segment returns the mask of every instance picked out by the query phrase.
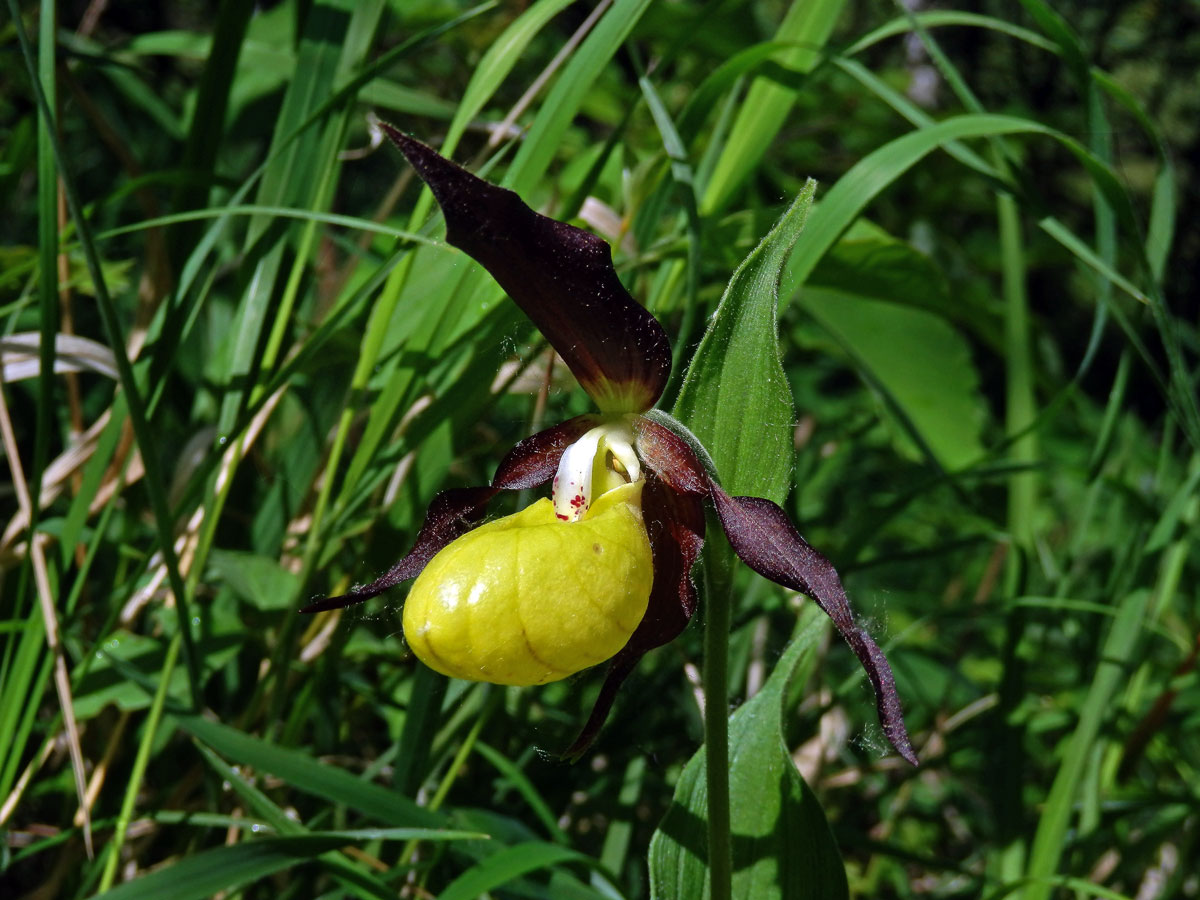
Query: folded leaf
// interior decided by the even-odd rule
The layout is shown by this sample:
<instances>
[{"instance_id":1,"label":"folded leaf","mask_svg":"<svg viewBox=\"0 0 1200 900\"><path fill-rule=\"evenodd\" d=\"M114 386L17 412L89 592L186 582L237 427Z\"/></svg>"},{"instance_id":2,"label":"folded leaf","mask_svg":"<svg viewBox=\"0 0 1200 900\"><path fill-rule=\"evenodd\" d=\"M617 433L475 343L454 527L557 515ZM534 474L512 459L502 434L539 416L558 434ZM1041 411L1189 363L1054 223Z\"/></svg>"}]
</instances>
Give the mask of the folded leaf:
<instances>
[{"instance_id":1,"label":"folded leaf","mask_svg":"<svg viewBox=\"0 0 1200 900\"><path fill-rule=\"evenodd\" d=\"M791 482L794 409L790 386L780 358L776 319L779 281L784 264L803 229L817 184L810 179L787 211L736 270L690 364L673 413L706 445L724 482L736 491L783 501Z\"/></svg>"}]
</instances>

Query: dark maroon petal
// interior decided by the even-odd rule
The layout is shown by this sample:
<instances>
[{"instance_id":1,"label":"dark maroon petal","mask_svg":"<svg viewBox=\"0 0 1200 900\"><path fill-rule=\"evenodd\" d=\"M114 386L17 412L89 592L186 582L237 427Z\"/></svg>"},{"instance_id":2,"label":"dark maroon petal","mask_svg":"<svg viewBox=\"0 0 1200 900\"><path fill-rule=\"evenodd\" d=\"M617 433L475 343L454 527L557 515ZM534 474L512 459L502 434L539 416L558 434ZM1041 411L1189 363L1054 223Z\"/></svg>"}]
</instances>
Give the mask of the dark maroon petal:
<instances>
[{"instance_id":1,"label":"dark maroon petal","mask_svg":"<svg viewBox=\"0 0 1200 900\"><path fill-rule=\"evenodd\" d=\"M561 755L563 759L573 762L577 761L591 746L605 722L621 686L626 678L633 670L644 654L624 649L611 661L599 694L587 721L574 741Z\"/></svg>"},{"instance_id":2,"label":"dark maroon petal","mask_svg":"<svg viewBox=\"0 0 1200 900\"><path fill-rule=\"evenodd\" d=\"M625 648L644 653L676 638L685 628L696 609L696 591L689 574L704 544L705 524L704 506L700 497L676 491L656 477L648 477L643 488L642 501L643 518L652 549L654 580L646 614Z\"/></svg>"},{"instance_id":3,"label":"dark maroon petal","mask_svg":"<svg viewBox=\"0 0 1200 900\"><path fill-rule=\"evenodd\" d=\"M383 575L369 584L354 589L346 594L317 601L301 609L300 613L313 613L353 605L372 598L404 581L419 574L434 555L453 540L475 527L484 514L487 504L500 490L494 487L478 487L446 490L435 495L427 511L426 517L411 551Z\"/></svg>"},{"instance_id":4,"label":"dark maroon petal","mask_svg":"<svg viewBox=\"0 0 1200 900\"><path fill-rule=\"evenodd\" d=\"M605 412L640 412L653 406L666 386L671 360L669 341L659 322L627 293L614 270L609 245L591 233L541 215L529 208L515 193L483 181L384 122L383 129L428 184L442 208L447 227L447 240L483 265L549 341L596 404Z\"/></svg>"},{"instance_id":5,"label":"dark maroon petal","mask_svg":"<svg viewBox=\"0 0 1200 900\"><path fill-rule=\"evenodd\" d=\"M637 442L637 451L644 464L662 480L678 491L691 494L708 495L709 480L701 463L687 441L663 425L644 417L638 417L634 426Z\"/></svg>"},{"instance_id":6,"label":"dark maroon petal","mask_svg":"<svg viewBox=\"0 0 1200 900\"><path fill-rule=\"evenodd\" d=\"M437 494L431 502L412 550L379 578L346 594L317 601L301 609L300 613L312 613L350 606L372 598L406 580L417 576L438 551L476 526L482 518L490 501L502 490L521 490L537 487L551 480L566 448L597 422L594 416L578 416L522 440L502 460L490 487L451 489Z\"/></svg>"},{"instance_id":7,"label":"dark maroon petal","mask_svg":"<svg viewBox=\"0 0 1200 900\"><path fill-rule=\"evenodd\" d=\"M588 415L575 417L524 439L514 446L501 462L492 481L494 487L513 490L524 490L538 487L550 481L556 472L562 455L568 447L599 422L599 417Z\"/></svg>"},{"instance_id":8,"label":"dark maroon petal","mask_svg":"<svg viewBox=\"0 0 1200 900\"><path fill-rule=\"evenodd\" d=\"M838 631L849 644L865 669L875 691L879 717L886 737L903 758L914 765L918 763L906 730L892 672L886 658L869 634L855 624L844 589L832 564L801 537L781 508L769 500L752 497L731 497L711 481L711 494L724 530L735 552L751 568L768 579L811 597L832 620Z\"/></svg>"},{"instance_id":9,"label":"dark maroon petal","mask_svg":"<svg viewBox=\"0 0 1200 900\"><path fill-rule=\"evenodd\" d=\"M697 596L690 571L704 543L705 519L702 499L695 495L677 492L655 476L646 479L642 497L643 515L653 554L654 578L646 614L627 644L614 658L588 720L576 739L562 756L573 760L582 755L592 743L607 717L620 686L645 653L674 639L684 630L696 610Z\"/></svg>"}]
</instances>

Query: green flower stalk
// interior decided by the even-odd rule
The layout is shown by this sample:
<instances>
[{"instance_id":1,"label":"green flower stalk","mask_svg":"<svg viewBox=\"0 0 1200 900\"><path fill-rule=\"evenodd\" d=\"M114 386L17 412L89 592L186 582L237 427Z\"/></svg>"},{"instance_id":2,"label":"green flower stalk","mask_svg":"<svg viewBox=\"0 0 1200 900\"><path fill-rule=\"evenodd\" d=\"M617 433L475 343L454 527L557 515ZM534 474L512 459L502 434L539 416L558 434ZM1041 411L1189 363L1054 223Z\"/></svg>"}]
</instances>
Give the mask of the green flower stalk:
<instances>
[{"instance_id":1,"label":"green flower stalk","mask_svg":"<svg viewBox=\"0 0 1200 900\"><path fill-rule=\"evenodd\" d=\"M802 539L779 505L759 497L732 497L722 490L707 452L684 426L654 407L665 388L671 365L671 345L660 323L628 294L615 274L609 246L596 235L533 212L516 194L483 181L386 123L382 128L432 189L446 219L447 241L481 263L542 332L601 411L553 426L518 443L500 464L490 486L443 491L433 499L412 550L380 578L347 594L317 601L301 610L308 613L350 606L416 577L402 614L405 636L414 653L429 667L452 677L510 685L540 685L608 661L608 673L592 714L566 756L577 757L594 741L621 684L645 653L678 637L695 613L698 598L690 573L704 543L705 505L710 503L735 553L755 572L815 599L856 654L872 682L883 732L901 757L916 765L890 667L872 637L856 624L834 566ZM551 483L551 494L514 515L481 525L489 502L502 491L537 489Z\"/></svg>"}]
</instances>

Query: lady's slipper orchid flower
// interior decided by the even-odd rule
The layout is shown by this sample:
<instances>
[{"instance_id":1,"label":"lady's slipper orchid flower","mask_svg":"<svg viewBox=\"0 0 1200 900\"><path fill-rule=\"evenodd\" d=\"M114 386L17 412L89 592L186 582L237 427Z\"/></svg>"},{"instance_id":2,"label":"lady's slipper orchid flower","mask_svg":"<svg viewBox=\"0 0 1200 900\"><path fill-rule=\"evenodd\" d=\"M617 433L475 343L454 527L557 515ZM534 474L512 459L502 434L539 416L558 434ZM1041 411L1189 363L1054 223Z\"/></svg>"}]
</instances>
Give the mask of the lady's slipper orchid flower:
<instances>
[{"instance_id":1,"label":"lady's slipper orchid flower","mask_svg":"<svg viewBox=\"0 0 1200 900\"><path fill-rule=\"evenodd\" d=\"M804 541L777 504L758 497L730 497L720 486L707 453L687 428L653 407L666 386L672 356L664 328L621 286L606 242L582 229L536 214L514 193L483 181L385 123L383 129L431 188L445 215L448 242L480 262L543 333L602 412L568 420L523 440L502 461L489 487L445 490L433 498L412 550L376 581L341 596L316 601L302 612L318 612L362 602L416 576L402 615L405 637L416 655L431 668L454 677L512 685L546 684L611 658L608 674L589 720L566 756L577 756L592 743L622 682L645 653L679 636L693 615L698 597L689 572L704 542L704 501L711 503L735 553L760 575L815 599L861 661L874 688L883 732L902 757L916 764L888 662L872 638L854 622L840 579L829 561ZM552 495L514 515L480 525L489 501L502 491L537 488L553 481Z\"/></svg>"}]
</instances>

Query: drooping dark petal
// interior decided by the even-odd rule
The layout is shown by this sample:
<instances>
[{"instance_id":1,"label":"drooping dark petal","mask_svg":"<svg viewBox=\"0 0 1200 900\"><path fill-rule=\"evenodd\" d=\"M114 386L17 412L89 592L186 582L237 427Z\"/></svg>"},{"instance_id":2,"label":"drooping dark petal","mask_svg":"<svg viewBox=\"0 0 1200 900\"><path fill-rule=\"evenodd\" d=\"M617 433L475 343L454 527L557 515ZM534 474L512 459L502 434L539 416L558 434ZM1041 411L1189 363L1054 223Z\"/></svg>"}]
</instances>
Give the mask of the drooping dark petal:
<instances>
[{"instance_id":1,"label":"drooping dark petal","mask_svg":"<svg viewBox=\"0 0 1200 900\"><path fill-rule=\"evenodd\" d=\"M599 694L587 721L574 741L560 756L567 761L576 762L590 747L598 735L606 720L620 688L627 677L637 665L644 653L623 649L611 661Z\"/></svg>"},{"instance_id":2,"label":"drooping dark petal","mask_svg":"<svg viewBox=\"0 0 1200 900\"><path fill-rule=\"evenodd\" d=\"M300 613L313 613L350 606L372 598L408 579L417 576L437 552L458 537L475 527L484 514L487 504L500 490L494 486L452 489L441 492L433 498L412 550L383 575L367 585L356 588L346 594L322 599L301 609Z\"/></svg>"},{"instance_id":3,"label":"drooping dark petal","mask_svg":"<svg viewBox=\"0 0 1200 900\"><path fill-rule=\"evenodd\" d=\"M659 322L628 294L614 271L609 244L591 233L535 213L514 192L489 184L439 155L436 151L384 123L383 129L432 189L447 222L447 241L468 254L485 267L561 355L586 392L604 412L640 412L650 408L660 396L668 378L671 359L669 341Z\"/></svg>"},{"instance_id":4,"label":"drooping dark petal","mask_svg":"<svg viewBox=\"0 0 1200 900\"><path fill-rule=\"evenodd\" d=\"M673 429L683 427L676 422L670 427L643 415L635 425L638 452L647 468L682 493L710 495L732 548L751 568L771 580L811 596L829 616L862 663L875 690L880 720L888 740L907 761L917 764L904 724L891 669L884 655L870 636L855 624L840 579L831 563L802 539L782 509L767 499L748 497L729 497L705 468L688 438Z\"/></svg>"},{"instance_id":5,"label":"drooping dark petal","mask_svg":"<svg viewBox=\"0 0 1200 900\"><path fill-rule=\"evenodd\" d=\"M919 764L904 724L901 706L891 669L883 653L869 634L855 624L844 589L832 564L801 537L782 509L769 500L752 497L731 497L710 479L711 495L724 530L735 552L751 568L768 579L811 597L832 620L838 631L849 644L865 669L875 691L879 717L886 737L901 756L914 765Z\"/></svg>"},{"instance_id":6,"label":"drooping dark petal","mask_svg":"<svg viewBox=\"0 0 1200 900\"><path fill-rule=\"evenodd\" d=\"M685 628L696 610L697 595L690 571L704 543L705 521L703 502L700 496L677 491L652 474L646 481L642 495L643 516L653 553L654 578L646 614L627 644L613 659L589 718L577 738L562 756L574 761L587 750L602 727L622 683L644 654L676 638Z\"/></svg>"},{"instance_id":7,"label":"drooping dark petal","mask_svg":"<svg viewBox=\"0 0 1200 900\"><path fill-rule=\"evenodd\" d=\"M562 454L570 444L596 423L594 416L578 416L522 440L502 460L490 487L459 488L442 491L432 499L412 550L375 581L342 595L319 600L301 609L300 613L313 613L350 606L370 599L408 579L416 577L438 551L479 524L490 501L503 490L521 490L541 486L553 478Z\"/></svg>"}]
</instances>

